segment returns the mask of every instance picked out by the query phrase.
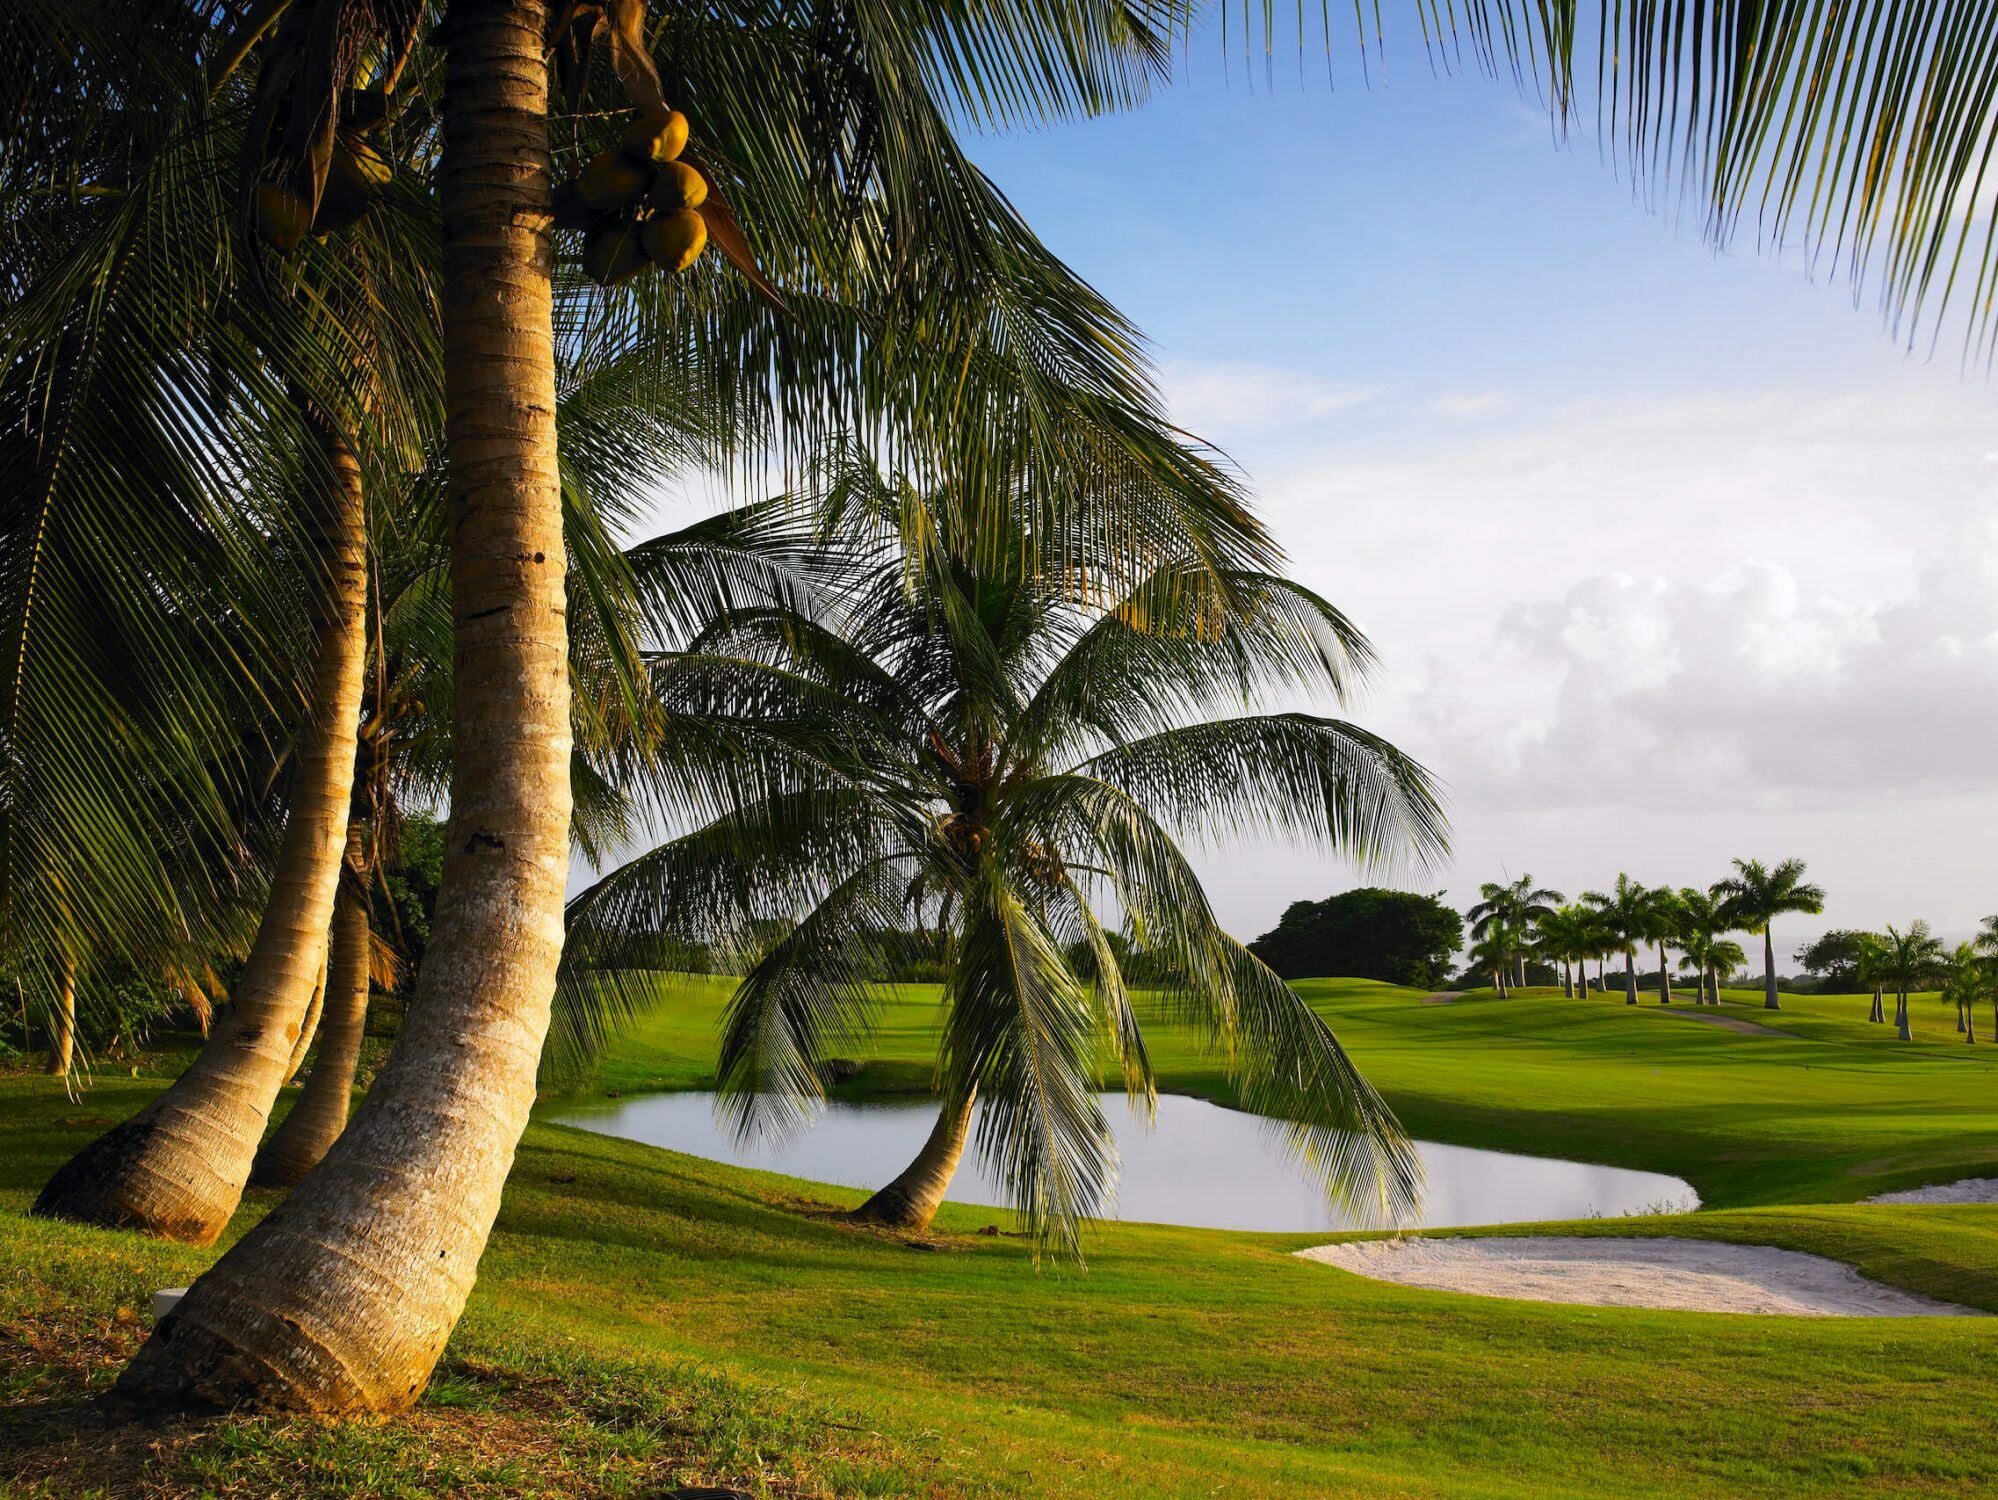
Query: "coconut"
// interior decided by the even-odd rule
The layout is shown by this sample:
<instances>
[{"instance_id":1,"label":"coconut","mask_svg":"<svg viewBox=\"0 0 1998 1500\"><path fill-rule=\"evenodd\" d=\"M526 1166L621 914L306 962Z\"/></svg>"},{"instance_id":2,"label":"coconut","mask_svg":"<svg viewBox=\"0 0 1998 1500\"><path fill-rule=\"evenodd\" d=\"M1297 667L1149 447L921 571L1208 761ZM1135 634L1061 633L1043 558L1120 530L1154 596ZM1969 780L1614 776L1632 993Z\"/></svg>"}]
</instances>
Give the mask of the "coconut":
<instances>
[{"instance_id":1,"label":"coconut","mask_svg":"<svg viewBox=\"0 0 1998 1500\"><path fill-rule=\"evenodd\" d=\"M651 173L644 167L634 164L614 151L606 151L591 159L576 181L581 201L589 208L601 211L633 203L645 193L651 181Z\"/></svg>"},{"instance_id":2,"label":"coconut","mask_svg":"<svg viewBox=\"0 0 1998 1500\"><path fill-rule=\"evenodd\" d=\"M282 184L267 181L258 183L255 194L254 217L258 232L267 243L280 252L287 252L294 248L311 225L312 207L302 195Z\"/></svg>"},{"instance_id":3,"label":"coconut","mask_svg":"<svg viewBox=\"0 0 1998 1500\"><path fill-rule=\"evenodd\" d=\"M657 215L646 221L642 230L643 249L648 257L669 273L684 270L701 255L707 240L707 227L700 214L692 208L682 208L671 212Z\"/></svg>"},{"instance_id":4,"label":"coconut","mask_svg":"<svg viewBox=\"0 0 1998 1500\"><path fill-rule=\"evenodd\" d=\"M584 268L594 281L606 287L617 285L629 279L645 268L647 260L637 227L629 223L617 223L594 230L586 236L582 258Z\"/></svg>"},{"instance_id":5,"label":"coconut","mask_svg":"<svg viewBox=\"0 0 1998 1500\"><path fill-rule=\"evenodd\" d=\"M649 206L663 213L685 208L697 208L707 199L708 187L701 174L685 162L673 161L661 166L647 199Z\"/></svg>"},{"instance_id":6,"label":"coconut","mask_svg":"<svg viewBox=\"0 0 1998 1500\"><path fill-rule=\"evenodd\" d=\"M678 110L656 109L643 112L627 126L621 141L621 150L634 161L650 164L666 163L677 159L686 145L689 133L688 119Z\"/></svg>"}]
</instances>

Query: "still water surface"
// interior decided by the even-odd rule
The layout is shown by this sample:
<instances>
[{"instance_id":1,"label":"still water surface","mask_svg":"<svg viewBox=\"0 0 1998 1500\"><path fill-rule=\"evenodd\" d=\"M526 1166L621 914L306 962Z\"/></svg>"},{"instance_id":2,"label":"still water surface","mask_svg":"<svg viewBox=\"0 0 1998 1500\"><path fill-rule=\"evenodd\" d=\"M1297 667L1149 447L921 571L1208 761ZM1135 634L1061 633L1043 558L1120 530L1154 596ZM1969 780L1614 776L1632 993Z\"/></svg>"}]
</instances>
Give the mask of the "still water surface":
<instances>
[{"instance_id":1,"label":"still water surface","mask_svg":"<svg viewBox=\"0 0 1998 1500\"><path fill-rule=\"evenodd\" d=\"M1162 1095L1151 1132L1111 1094L1104 1104L1116 1130L1121 1165L1115 1213L1124 1220L1261 1231L1301 1231L1358 1227L1328 1208L1258 1117L1185 1096ZM547 1119L723 1162L851 1187L878 1187L901 1170L920 1147L936 1116L932 1104L838 1103L827 1106L810 1129L779 1145L735 1143L716 1123L711 1093L668 1093L563 1107ZM1690 1210L1698 1200L1688 1183L1668 1175L1419 1141L1428 1184L1422 1214L1410 1226L1439 1227L1617 1215L1661 1206ZM1005 1196L977 1159L974 1145L955 1179L951 1201L991 1205Z\"/></svg>"}]
</instances>

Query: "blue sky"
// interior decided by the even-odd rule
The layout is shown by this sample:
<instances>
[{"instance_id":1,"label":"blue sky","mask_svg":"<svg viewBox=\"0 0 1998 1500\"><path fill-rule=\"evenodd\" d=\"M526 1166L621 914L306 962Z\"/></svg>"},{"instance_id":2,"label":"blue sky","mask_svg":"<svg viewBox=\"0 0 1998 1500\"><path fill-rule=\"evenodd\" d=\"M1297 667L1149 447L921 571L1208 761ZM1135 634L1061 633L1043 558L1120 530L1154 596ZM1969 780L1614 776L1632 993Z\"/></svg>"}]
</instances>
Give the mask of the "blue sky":
<instances>
[{"instance_id":1,"label":"blue sky","mask_svg":"<svg viewBox=\"0 0 1998 1500\"><path fill-rule=\"evenodd\" d=\"M1295 54L1278 59L1274 89L1196 40L1177 84L1138 112L979 142L975 154L1045 239L1147 330L1177 414L1244 465L1300 576L1355 613L1386 654L1387 672L1360 716L1430 762L1450 783L1459 857L1424 883L1466 901L1478 880L1524 869L1571 890L1608 883L1621 868L1648 882L1706 883L1735 855L1806 857L1834 895L1823 924L1870 924L1925 915L1953 931L1998 908L1992 773L1997 762L1998 548L1992 391L1958 369L1955 344L1912 356L1842 281L1806 275L1800 254L1760 254L1751 236L1723 254L1670 212L1649 212L1584 131L1564 147L1508 81L1432 77L1413 44L1365 88L1349 56L1328 89L1321 55L1299 83ZM1354 871L1316 856L1225 848L1204 861L1224 916L1247 934L1262 930L1288 901L1354 883Z\"/></svg>"}]
</instances>

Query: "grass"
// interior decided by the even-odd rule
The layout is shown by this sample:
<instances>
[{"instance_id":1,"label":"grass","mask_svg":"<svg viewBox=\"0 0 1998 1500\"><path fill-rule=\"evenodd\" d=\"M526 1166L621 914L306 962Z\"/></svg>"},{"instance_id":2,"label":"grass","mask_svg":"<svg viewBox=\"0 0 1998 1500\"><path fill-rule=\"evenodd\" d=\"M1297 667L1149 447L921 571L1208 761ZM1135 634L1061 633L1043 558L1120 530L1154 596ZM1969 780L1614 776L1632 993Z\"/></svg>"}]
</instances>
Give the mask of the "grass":
<instances>
[{"instance_id":1,"label":"grass","mask_svg":"<svg viewBox=\"0 0 1998 1500\"><path fill-rule=\"evenodd\" d=\"M1035 1265L1023 1242L979 1233L991 1211L947 1206L936 1234L917 1244L846 1228L822 1211L860 1196L537 1123L527 1135L474 1300L440 1380L415 1416L384 1425L222 1421L134 1435L72 1408L138 1341L150 1289L186 1280L211 1254L29 1220L18 1212L64 1153L151 1095L151 1078L108 1080L71 1106L39 1079L0 1079L0 1469L23 1493L302 1494L654 1494L673 1481L730 1482L771 1495L1785 1495L1998 1493L1998 1454L1986 1440L1998 1321L1793 1319L1567 1307L1462 1297L1365 1281L1287 1256L1316 1237L1114 1225L1092 1237L1087 1271ZM1558 1225L1562 1233L1657 1232L1774 1244L1836 1256L1888 1283L1998 1311L1998 1208L1893 1208L1840 1202L1877 1188L1998 1170L1984 1053L1955 1041L1940 1006L1916 1010L1925 1039L1905 1046L1864 1023L1864 998L1792 997L1772 1016L1746 995L1723 1013L1775 1024L1791 1036L1745 1036L1645 1007L1535 995L1433 1006L1386 986L1323 981L1302 986L1419 1133L1473 1144L1568 1154L1686 1175L1719 1210L1664 1220ZM719 986L695 981L616 1053L592 1091L701 1085ZM894 1091L924 1082L933 1035L927 994L901 994L851 1090ZM1156 1053L1171 1086L1221 1095L1226 1086L1185 1037L1165 1037Z\"/></svg>"}]
</instances>

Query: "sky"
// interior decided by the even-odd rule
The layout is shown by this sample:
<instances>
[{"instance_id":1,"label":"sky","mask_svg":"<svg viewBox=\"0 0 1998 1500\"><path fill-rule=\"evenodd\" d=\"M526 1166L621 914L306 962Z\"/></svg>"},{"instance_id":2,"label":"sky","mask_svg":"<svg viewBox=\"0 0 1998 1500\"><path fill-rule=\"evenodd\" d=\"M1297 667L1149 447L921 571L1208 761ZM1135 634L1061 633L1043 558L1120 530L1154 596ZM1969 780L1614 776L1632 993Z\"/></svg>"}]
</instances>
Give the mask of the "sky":
<instances>
[{"instance_id":1,"label":"sky","mask_svg":"<svg viewBox=\"0 0 1998 1500\"><path fill-rule=\"evenodd\" d=\"M1384 658L1377 680L1349 714L1426 763L1446 784L1454 853L1434 870L1360 870L1332 856L1254 844L1203 850L1199 863L1223 920L1245 938L1269 928L1288 903L1371 882L1446 893L1461 910L1484 881L1527 873L1572 895L1629 874L1649 884L1709 884L1737 857L1803 858L1831 898L1821 919L1793 918L1776 934L1784 949L1825 928L1928 919L1946 934L1966 934L1998 901L1998 395L1949 343L1910 350L1843 281L1747 240L1717 253L1690 223L1643 203L1585 132L1563 145L1509 81L1432 76L1417 45L1365 83L1346 57L1329 87L1321 54L1299 82L1295 56L1278 61L1274 86L1196 38L1173 86L1133 113L975 142L972 152L1045 240L1146 330L1175 418L1237 462L1298 576L1357 619Z\"/></svg>"}]
</instances>

